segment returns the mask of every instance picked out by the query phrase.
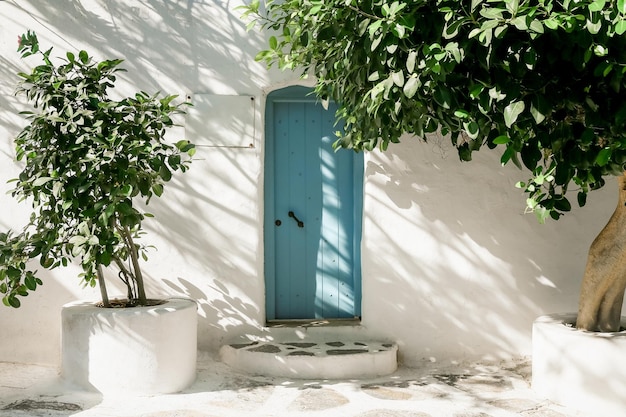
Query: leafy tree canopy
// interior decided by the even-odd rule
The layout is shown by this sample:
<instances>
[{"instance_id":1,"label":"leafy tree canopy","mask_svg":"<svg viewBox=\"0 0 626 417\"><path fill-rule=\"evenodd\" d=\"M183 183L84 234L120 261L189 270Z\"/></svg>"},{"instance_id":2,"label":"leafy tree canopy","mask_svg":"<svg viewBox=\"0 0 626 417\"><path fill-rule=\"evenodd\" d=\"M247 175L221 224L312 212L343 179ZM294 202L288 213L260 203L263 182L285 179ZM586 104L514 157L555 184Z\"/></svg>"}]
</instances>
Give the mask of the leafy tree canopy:
<instances>
[{"instance_id":1,"label":"leafy tree canopy","mask_svg":"<svg viewBox=\"0 0 626 417\"><path fill-rule=\"evenodd\" d=\"M138 199L147 204L152 196L162 196L164 186L176 171L185 172L195 151L194 145L183 139L173 144L166 140L166 131L174 125L173 115L180 113L185 103L175 104L175 96L148 95L144 91L118 101L110 99L109 89L114 86L122 61L118 59L96 62L85 50L56 58L51 57L51 49L41 50L35 33L30 31L19 37L18 51L23 59L34 55L41 61L28 73L17 73L21 78L17 93L25 95L34 110L21 113L30 121L15 139L16 159L24 165L11 194L19 200L31 202L33 210L29 222L21 232L0 232L0 294L5 305L18 308L21 304L19 299L43 284L30 262L37 258L44 269L53 269L78 260L83 270L82 277L85 283L94 286L99 282L103 297L103 305L109 306L101 268L114 264L120 271L118 275L127 287L129 301L143 305L147 303L138 257L146 257L145 247L134 242L141 235L143 218L153 216L136 208Z\"/></svg>"},{"instance_id":2,"label":"leafy tree canopy","mask_svg":"<svg viewBox=\"0 0 626 417\"><path fill-rule=\"evenodd\" d=\"M320 98L334 100L341 104L337 115L347 123L336 146L357 150L385 149L407 132L425 140L428 134L438 131L450 137L462 160L470 161L473 152L485 147L502 149L501 162L524 166L532 172L531 179L517 184L528 194L527 205L541 221L550 216L555 219L572 208L566 194L569 188L576 192L578 205L584 205L589 191L603 187L606 175L623 175L626 159L626 101L624 97L626 62L626 0L425 0L403 1L381 0L285 0L280 2L255 0L244 10L244 16L272 31L268 49L260 52L257 58L285 69L298 69L317 78L315 92Z\"/></svg>"}]
</instances>

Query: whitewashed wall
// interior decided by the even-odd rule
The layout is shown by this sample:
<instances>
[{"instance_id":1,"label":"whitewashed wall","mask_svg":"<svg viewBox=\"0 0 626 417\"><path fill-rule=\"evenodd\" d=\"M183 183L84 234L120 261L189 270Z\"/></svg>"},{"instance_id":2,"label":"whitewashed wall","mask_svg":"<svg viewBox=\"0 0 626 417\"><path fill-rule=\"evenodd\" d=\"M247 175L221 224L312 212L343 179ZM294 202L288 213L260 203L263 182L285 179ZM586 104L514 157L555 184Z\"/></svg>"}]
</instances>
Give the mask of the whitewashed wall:
<instances>
[{"instance_id":1,"label":"whitewashed wall","mask_svg":"<svg viewBox=\"0 0 626 417\"><path fill-rule=\"evenodd\" d=\"M231 127L254 133L249 147L200 147L191 170L171 183L162 200L150 203L158 222L147 222L148 240L160 249L153 253L145 272L153 281L151 295L187 295L199 301L199 349L214 355L220 345L235 337L264 333L263 223L264 95L273 89L298 82L297 75L268 70L252 58L265 45L261 35L246 30L235 9L240 1L120 1L91 0L60 2L15 0L0 2L0 229L19 228L27 217L27 206L17 205L5 192L11 188L3 180L15 177L20 168L14 162L11 140L24 124L17 112L25 107L21 98L13 97L17 71L28 69L16 52L18 34L35 29L43 45L53 45L60 56L67 50L85 49L99 58L124 58L127 72L121 76L120 92L127 95L139 89L199 97L203 95L251 95L255 100L252 116L243 112ZM500 168L496 153L477 154L474 162L462 164L443 138L426 143L408 140L384 153L366 154L364 221L362 250L363 272L362 335L398 340L405 364L418 365L422 360L440 361L506 358L529 354L531 321L540 313L575 310L587 246L611 214L614 199L614 186L593 195L587 208L576 210L560 221L539 226L533 216L523 214L524 198L513 184L527 177L513 167ZM98 298L97 290L80 288L75 267L43 274L45 285L26 299L19 310L0 307L0 361L58 363L60 306L76 298ZM174 134L204 143L210 134L181 118L182 126ZM188 117L213 119L201 107Z\"/></svg>"}]
</instances>

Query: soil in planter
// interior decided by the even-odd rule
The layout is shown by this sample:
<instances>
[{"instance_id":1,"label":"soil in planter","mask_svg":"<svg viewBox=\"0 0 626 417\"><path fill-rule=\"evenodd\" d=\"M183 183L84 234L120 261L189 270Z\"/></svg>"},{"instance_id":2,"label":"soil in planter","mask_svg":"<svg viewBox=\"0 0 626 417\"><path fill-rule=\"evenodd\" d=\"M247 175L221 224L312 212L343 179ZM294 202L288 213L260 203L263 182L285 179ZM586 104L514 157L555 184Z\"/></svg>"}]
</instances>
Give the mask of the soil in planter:
<instances>
[{"instance_id":1,"label":"soil in planter","mask_svg":"<svg viewBox=\"0 0 626 417\"><path fill-rule=\"evenodd\" d=\"M146 305L140 305L138 300L121 299L114 299L110 301L110 308L129 308L142 306L149 307L164 304L167 300L152 299L148 299ZM101 308L105 308L104 304L100 301L95 304L96 306Z\"/></svg>"}]
</instances>

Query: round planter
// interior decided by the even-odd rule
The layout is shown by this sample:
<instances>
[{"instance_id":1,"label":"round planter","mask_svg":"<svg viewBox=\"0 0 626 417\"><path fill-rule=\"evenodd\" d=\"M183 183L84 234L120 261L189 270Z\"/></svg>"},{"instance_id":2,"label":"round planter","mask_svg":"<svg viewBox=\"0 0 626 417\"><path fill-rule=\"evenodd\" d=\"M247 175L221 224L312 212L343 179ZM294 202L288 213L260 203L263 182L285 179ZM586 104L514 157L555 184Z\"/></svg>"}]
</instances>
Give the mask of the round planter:
<instances>
[{"instance_id":1,"label":"round planter","mask_svg":"<svg viewBox=\"0 0 626 417\"><path fill-rule=\"evenodd\" d=\"M576 319L576 314L553 314L537 318L533 325L532 387L536 392L549 400L599 416L626 417L626 332L604 333L589 332L577 330L573 325ZM626 318L622 318L622 326L626 322Z\"/></svg>"},{"instance_id":2,"label":"round planter","mask_svg":"<svg viewBox=\"0 0 626 417\"><path fill-rule=\"evenodd\" d=\"M62 310L62 342L61 375L64 380L78 388L98 391L103 394L150 395L177 392L186 388L194 382L196 374L197 336L197 303L187 299L171 299L160 305L147 307L119 308L98 308L91 302L76 302L65 305Z\"/></svg>"}]
</instances>

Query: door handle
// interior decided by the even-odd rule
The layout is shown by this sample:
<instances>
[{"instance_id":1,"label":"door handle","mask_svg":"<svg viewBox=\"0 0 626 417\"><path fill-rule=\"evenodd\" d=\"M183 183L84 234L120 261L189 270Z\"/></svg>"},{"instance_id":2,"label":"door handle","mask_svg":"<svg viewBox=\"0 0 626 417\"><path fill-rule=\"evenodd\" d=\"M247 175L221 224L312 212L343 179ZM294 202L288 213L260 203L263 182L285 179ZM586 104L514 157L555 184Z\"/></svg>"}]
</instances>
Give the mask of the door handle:
<instances>
[{"instance_id":1,"label":"door handle","mask_svg":"<svg viewBox=\"0 0 626 417\"><path fill-rule=\"evenodd\" d=\"M303 228L304 227L304 223L296 217L293 211L289 211L288 214L288 216L292 218L296 221L299 228Z\"/></svg>"}]
</instances>

